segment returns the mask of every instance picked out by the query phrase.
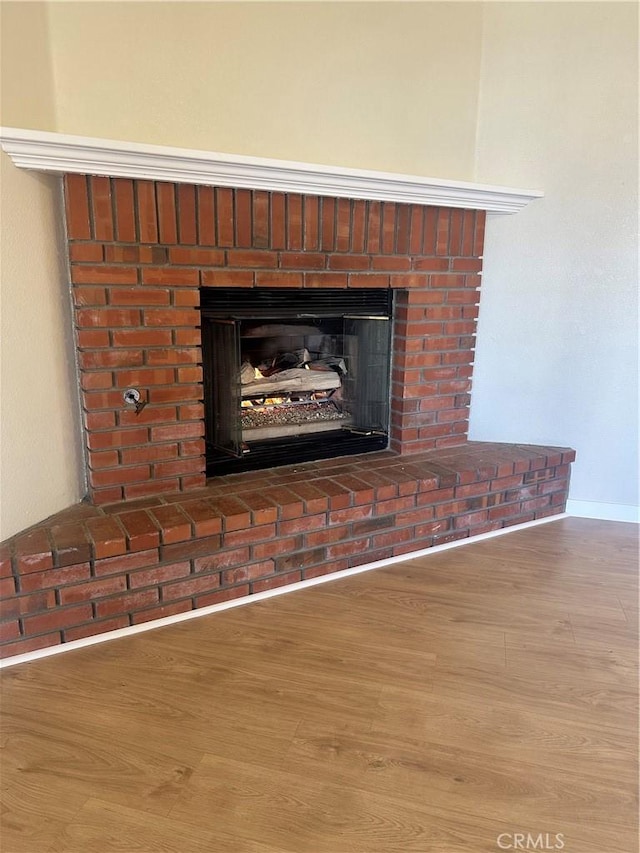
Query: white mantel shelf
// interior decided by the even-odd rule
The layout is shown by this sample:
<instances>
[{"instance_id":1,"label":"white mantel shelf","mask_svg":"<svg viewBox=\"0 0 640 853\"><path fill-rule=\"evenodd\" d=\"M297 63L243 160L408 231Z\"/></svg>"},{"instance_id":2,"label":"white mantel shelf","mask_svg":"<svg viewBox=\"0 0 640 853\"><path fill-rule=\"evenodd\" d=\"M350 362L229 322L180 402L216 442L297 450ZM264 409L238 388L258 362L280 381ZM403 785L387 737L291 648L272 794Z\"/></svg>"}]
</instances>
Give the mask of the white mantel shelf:
<instances>
[{"instance_id":1,"label":"white mantel shelf","mask_svg":"<svg viewBox=\"0 0 640 853\"><path fill-rule=\"evenodd\" d=\"M482 210L495 214L509 214L517 212L533 200L544 195L542 191L512 188L399 174L238 155L70 135L52 132L4 127L0 129L0 145L17 167L42 172L73 173L276 191Z\"/></svg>"}]
</instances>

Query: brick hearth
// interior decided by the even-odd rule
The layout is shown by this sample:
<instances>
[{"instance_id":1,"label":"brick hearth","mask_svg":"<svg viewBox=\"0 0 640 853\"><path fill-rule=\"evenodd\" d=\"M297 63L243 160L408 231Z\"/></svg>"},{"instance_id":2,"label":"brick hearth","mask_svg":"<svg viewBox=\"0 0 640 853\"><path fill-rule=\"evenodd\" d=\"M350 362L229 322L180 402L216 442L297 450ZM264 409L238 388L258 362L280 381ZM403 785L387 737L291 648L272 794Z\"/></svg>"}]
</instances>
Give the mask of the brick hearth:
<instances>
[{"instance_id":1,"label":"brick hearth","mask_svg":"<svg viewBox=\"0 0 640 853\"><path fill-rule=\"evenodd\" d=\"M0 545L0 654L5 657L144 622L564 511L572 449L467 442L468 420L485 219L485 212L79 175L65 177L67 230L90 503L74 506ZM199 288L242 288L391 288L396 292L393 337L390 450L206 480ZM147 406L138 414L123 405L123 390L138 387Z\"/></svg>"},{"instance_id":2,"label":"brick hearth","mask_svg":"<svg viewBox=\"0 0 640 853\"><path fill-rule=\"evenodd\" d=\"M471 442L462 447L421 453L404 459L389 451L212 479L205 489L101 507L78 504L0 546L0 581L3 598L0 655L9 656L187 611L348 568L559 513L564 509L573 450Z\"/></svg>"}]
</instances>

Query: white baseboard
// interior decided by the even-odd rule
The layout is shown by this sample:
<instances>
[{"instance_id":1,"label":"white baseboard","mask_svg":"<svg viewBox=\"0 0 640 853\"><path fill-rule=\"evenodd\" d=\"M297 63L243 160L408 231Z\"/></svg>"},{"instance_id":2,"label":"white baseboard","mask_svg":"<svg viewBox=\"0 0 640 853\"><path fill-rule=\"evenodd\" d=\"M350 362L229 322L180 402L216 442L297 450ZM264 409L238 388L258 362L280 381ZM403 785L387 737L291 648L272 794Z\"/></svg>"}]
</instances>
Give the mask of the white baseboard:
<instances>
[{"instance_id":1,"label":"white baseboard","mask_svg":"<svg viewBox=\"0 0 640 853\"><path fill-rule=\"evenodd\" d=\"M567 518L566 514L559 514L481 534L467 538L370 563L258 593L132 626L127 627L14 656L0 661L1 669L117 639L119 639L236 607L241 606L376 569L418 558L434 555L450 549L472 544L514 532Z\"/></svg>"},{"instance_id":2,"label":"white baseboard","mask_svg":"<svg viewBox=\"0 0 640 853\"><path fill-rule=\"evenodd\" d=\"M632 505L627 505L574 500L569 499L567 503L566 510L567 515L570 516L604 520L640 523L640 507Z\"/></svg>"}]
</instances>

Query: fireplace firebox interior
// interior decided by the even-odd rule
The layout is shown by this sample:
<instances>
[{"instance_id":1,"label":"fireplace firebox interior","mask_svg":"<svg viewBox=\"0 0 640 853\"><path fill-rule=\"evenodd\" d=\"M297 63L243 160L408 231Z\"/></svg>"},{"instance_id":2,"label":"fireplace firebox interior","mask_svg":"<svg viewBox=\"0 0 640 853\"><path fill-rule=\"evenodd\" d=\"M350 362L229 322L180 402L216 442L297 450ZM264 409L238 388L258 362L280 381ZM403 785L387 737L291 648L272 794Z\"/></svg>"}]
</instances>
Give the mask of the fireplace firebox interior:
<instances>
[{"instance_id":1,"label":"fireplace firebox interior","mask_svg":"<svg viewBox=\"0 0 640 853\"><path fill-rule=\"evenodd\" d=\"M202 289L202 329L208 473L228 473L381 449L388 445L391 343L392 291L384 290L343 291L339 290L305 291L218 289Z\"/></svg>"}]
</instances>

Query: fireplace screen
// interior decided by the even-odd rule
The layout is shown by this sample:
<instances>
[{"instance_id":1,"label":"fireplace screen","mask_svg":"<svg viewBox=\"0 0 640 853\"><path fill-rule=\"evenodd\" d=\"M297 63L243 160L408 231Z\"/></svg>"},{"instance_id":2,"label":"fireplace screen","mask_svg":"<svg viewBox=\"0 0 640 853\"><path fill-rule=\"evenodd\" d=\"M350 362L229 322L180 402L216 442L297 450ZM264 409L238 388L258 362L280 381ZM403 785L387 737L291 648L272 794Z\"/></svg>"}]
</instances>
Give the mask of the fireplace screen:
<instances>
[{"instance_id":1,"label":"fireplace screen","mask_svg":"<svg viewBox=\"0 0 640 853\"><path fill-rule=\"evenodd\" d=\"M208 456L216 473L262 467L376 449L387 446L389 418L389 386L391 337L391 297L389 291L255 291L204 289L202 311L203 353Z\"/></svg>"}]
</instances>

